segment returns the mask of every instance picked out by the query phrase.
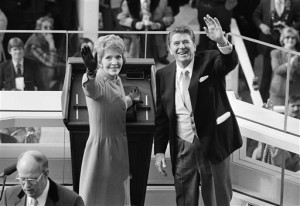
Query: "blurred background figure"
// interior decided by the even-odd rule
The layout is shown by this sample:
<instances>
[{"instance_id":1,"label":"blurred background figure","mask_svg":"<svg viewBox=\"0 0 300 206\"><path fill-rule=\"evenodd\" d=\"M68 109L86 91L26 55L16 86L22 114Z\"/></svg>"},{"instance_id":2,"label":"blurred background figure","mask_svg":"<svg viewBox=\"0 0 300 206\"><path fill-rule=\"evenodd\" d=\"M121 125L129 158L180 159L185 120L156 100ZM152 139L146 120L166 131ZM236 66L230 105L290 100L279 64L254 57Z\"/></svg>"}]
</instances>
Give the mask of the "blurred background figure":
<instances>
[{"instance_id":1,"label":"blurred background figure","mask_svg":"<svg viewBox=\"0 0 300 206\"><path fill-rule=\"evenodd\" d=\"M72 56L77 57L81 57L81 56L80 52L83 46L86 45L90 47L90 48L92 52L94 48L94 44L93 42L90 38L84 37L80 37L79 40L78 44L78 48L77 52Z\"/></svg>"},{"instance_id":2,"label":"blurred background figure","mask_svg":"<svg viewBox=\"0 0 300 206\"><path fill-rule=\"evenodd\" d=\"M123 38L126 48L126 50L128 54L127 56L133 58L138 58L139 56L140 48L140 35L136 34L127 34L123 36L125 38ZM123 0L121 3L121 11L117 16L117 18L121 27L122 30L128 31L132 30L132 24L133 20L128 7L128 3L127 0Z\"/></svg>"},{"instance_id":3,"label":"blurred background figure","mask_svg":"<svg viewBox=\"0 0 300 206\"><path fill-rule=\"evenodd\" d=\"M2 62L6 60L5 53L3 46L4 33L1 33L0 31L0 62ZM7 18L6 16L0 8L0 30L6 30L8 21L7 22Z\"/></svg>"},{"instance_id":4,"label":"blurred background figure","mask_svg":"<svg viewBox=\"0 0 300 206\"><path fill-rule=\"evenodd\" d=\"M292 95L289 97L288 106L289 116L297 119L300 119L300 95Z\"/></svg>"},{"instance_id":5,"label":"blurred background figure","mask_svg":"<svg viewBox=\"0 0 300 206\"><path fill-rule=\"evenodd\" d=\"M57 65L57 52L52 33L45 32L47 33L36 33L31 35L28 39L25 45L25 56L32 59L39 61L39 67L42 74L42 79L45 85L45 90L50 90L56 83L54 78L55 72ZM53 18L47 16L39 18L36 22L36 30L53 30L53 26L54 22Z\"/></svg>"},{"instance_id":6,"label":"blurred background figure","mask_svg":"<svg viewBox=\"0 0 300 206\"><path fill-rule=\"evenodd\" d=\"M281 50L276 49L271 51L271 64L273 73L270 88L270 99L273 101L274 105L285 105L286 88L286 84L288 63L288 58L290 54ZM291 95L300 95L300 56L292 55L290 62L290 66L291 70L290 70L289 93ZM297 30L291 27L285 27L282 31L280 38L280 43L283 48L294 51L299 51L299 45L300 41L299 34Z\"/></svg>"},{"instance_id":7,"label":"blurred background figure","mask_svg":"<svg viewBox=\"0 0 300 206\"><path fill-rule=\"evenodd\" d=\"M223 31L226 33L230 32L230 28L231 20L233 13L232 11L234 7L236 7L238 3L237 0L192 0L196 3L192 3L197 7L198 13L198 19L200 26L200 30L204 31L203 30L203 27L206 25L203 18L208 14L212 17L216 17L219 21L222 26ZM205 35L200 35L199 39L199 43L197 46L197 51L201 51L209 49L217 49L216 44L213 42L204 34Z\"/></svg>"},{"instance_id":8,"label":"blurred background figure","mask_svg":"<svg viewBox=\"0 0 300 206\"><path fill-rule=\"evenodd\" d=\"M167 0L127 0L127 5L130 15L124 19L120 19L120 22L127 22L127 24L131 25L131 30L165 31L174 21L172 9L169 5ZM168 56L168 52L166 42L166 35L157 34L155 35L148 35L147 42L147 58L154 58L155 62L159 62L163 64L168 64L169 62L167 58ZM142 54L146 48L143 48L146 40L144 35L141 35L141 48L140 57L144 57L144 54Z\"/></svg>"},{"instance_id":9,"label":"blurred background figure","mask_svg":"<svg viewBox=\"0 0 300 206\"><path fill-rule=\"evenodd\" d=\"M253 159L260 160L264 162L275 166L282 167L282 158L284 154L285 163L285 167L286 169L291 171L296 172L300 170L300 159L299 154L296 154L264 143L255 141L256 140L252 140L252 141L257 143L257 147L253 150L252 157ZM288 116L295 118L300 119L300 96L291 96L289 97L288 106ZM268 100L266 105L265 103L264 108L272 110L274 105L272 101L273 100Z\"/></svg>"},{"instance_id":10,"label":"blurred background figure","mask_svg":"<svg viewBox=\"0 0 300 206\"><path fill-rule=\"evenodd\" d=\"M120 28L121 28L117 19L117 15L121 12L121 7L120 7L122 0L100 0L99 3L99 12L101 12L102 19L103 25L103 30L106 31L113 31L120 30Z\"/></svg>"},{"instance_id":11,"label":"blurred background figure","mask_svg":"<svg viewBox=\"0 0 300 206\"><path fill-rule=\"evenodd\" d=\"M15 37L9 40L8 47L8 52L11 56L11 59L1 63L0 66L0 90L45 90L45 86L42 80L42 75L37 62L28 58L24 57L24 42L19 38Z\"/></svg>"},{"instance_id":12,"label":"blurred background figure","mask_svg":"<svg viewBox=\"0 0 300 206\"><path fill-rule=\"evenodd\" d=\"M279 41L281 32L283 28L289 26L294 28L299 31L300 27L300 0L261 0L259 4L253 13L253 20L256 26L260 31L259 36L259 40L264 42L269 43L280 46L280 42ZM258 44L257 47L258 55L255 59L254 66L255 73L258 77L259 84L259 88L263 101L266 102L269 97L269 92L272 75L271 59L270 54L272 48L270 47Z\"/></svg>"}]
</instances>

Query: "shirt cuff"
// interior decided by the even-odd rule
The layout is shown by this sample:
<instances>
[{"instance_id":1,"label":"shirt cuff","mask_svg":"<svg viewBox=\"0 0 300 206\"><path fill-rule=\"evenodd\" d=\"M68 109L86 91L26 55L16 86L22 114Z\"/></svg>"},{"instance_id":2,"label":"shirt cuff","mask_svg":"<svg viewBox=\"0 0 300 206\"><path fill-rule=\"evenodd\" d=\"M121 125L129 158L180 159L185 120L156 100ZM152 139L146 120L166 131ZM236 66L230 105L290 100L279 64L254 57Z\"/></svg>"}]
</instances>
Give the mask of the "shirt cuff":
<instances>
[{"instance_id":1,"label":"shirt cuff","mask_svg":"<svg viewBox=\"0 0 300 206\"><path fill-rule=\"evenodd\" d=\"M218 44L217 45L217 46L221 53L226 54L230 54L231 53L233 49L233 45L228 41L227 41L226 45L222 47Z\"/></svg>"}]
</instances>

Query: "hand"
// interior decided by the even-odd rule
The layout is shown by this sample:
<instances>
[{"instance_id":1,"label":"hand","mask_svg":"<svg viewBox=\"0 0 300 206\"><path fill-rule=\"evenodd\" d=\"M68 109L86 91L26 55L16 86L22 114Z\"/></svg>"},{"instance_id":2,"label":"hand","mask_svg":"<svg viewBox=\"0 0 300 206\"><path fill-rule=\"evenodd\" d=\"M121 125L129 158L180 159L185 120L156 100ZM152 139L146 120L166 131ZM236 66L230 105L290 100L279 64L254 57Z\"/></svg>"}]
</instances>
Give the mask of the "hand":
<instances>
[{"instance_id":1,"label":"hand","mask_svg":"<svg viewBox=\"0 0 300 206\"><path fill-rule=\"evenodd\" d=\"M144 24L142 21L140 21L135 24L135 28L138 30L141 30L143 28Z\"/></svg>"},{"instance_id":2,"label":"hand","mask_svg":"<svg viewBox=\"0 0 300 206\"><path fill-rule=\"evenodd\" d=\"M270 27L265 24L260 24L259 29L260 27L261 32L266 35L271 35L271 31Z\"/></svg>"},{"instance_id":3,"label":"hand","mask_svg":"<svg viewBox=\"0 0 300 206\"><path fill-rule=\"evenodd\" d=\"M204 16L204 20L206 24L206 28L205 26L204 29L208 38L209 38L213 41L217 42L220 46L224 46L227 44L227 40L223 34L222 28L217 18L212 18L212 17L208 15L207 14L205 18Z\"/></svg>"},{"instance_id":4,"label":"hand","mask_svg":"<svg viewBox=\"0 0 300 206\"><path fill-rule=\"evenodd\" d=\"M137 100L140 96L140 92L138 87L137 87L133 89L132 89L129 94L129 96L133 102L133 103L137 103L135 102L139 100Z\"/></svg>"},{"instance_id":5,"label":"hand","mask_svg":"<svg viewBox=\"0 0 300 206\"><path fill-rule=\"evenodd\" d=\"M161 24L156 22L150 22L150 26L151 30L160 30L161 28Z\"/></svg>"},{"instance_id":6,"label":"hand","mask_svg":"<svg viewBox=\"0 0 300 206\"><path fill-rule=\"evenodd\" d=\"M97 55L93 56L90 48L88 45L83 45L83 47L81 49L81 55L85 65L88 69L91 72L95 71L97 68Z\"/></svg>"},{"instance_id":7,"label":"hand","mask_svg":"<svg viewBox=\"0 0 300 206\"><path fill-rule=\"evenodd\" d=\"M165 25L167 27L174 23L174 17L163 17L162 21Z\"/></svg>"},{"instance_id":8,"label":"hand","mask_svg":"<svg viewBox=\"0 0 300 206\"><path fill-rule=\"evenodd\" d=\"M55 45L53 37L54 36L50 33L45 33L43 34L46 41L48 42L50 50L51 49L55 49Z\"/></svg>"},{"instance_id":9,"label":"hand","mask_svg":"<svg viewBox=\"0 0 300 206\"><path fill-rule=\"evenodd\" d=\"M166 177L167 177L167 173L165 169L166 169L165 156L163 153L157 153L155 156L155 167L157 168L158 172L159 172Z\"/></svg>"},{"instance_id":10,"label":"hand","mask_svg":"<svg viewBox=\"0 0 300 206\"><path fill-rule=\"evenodd\" d=\"M298 65L298 62L300 59L298 55L293 55L295 56L292 56L290 60L290 64L295 67L299 66Z\"/></svg>"}]
</instances>

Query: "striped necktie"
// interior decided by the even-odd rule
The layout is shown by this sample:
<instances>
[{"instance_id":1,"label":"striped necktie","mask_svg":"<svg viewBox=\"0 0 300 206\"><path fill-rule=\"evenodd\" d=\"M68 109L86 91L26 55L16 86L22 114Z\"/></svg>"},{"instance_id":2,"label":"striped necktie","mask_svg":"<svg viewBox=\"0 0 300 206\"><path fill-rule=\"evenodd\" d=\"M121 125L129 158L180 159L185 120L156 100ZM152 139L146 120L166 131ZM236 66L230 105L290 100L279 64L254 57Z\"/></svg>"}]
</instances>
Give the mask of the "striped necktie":
<instances>
[{"instance_id":1,"label":"striped necktie","mask_svg":"<svg viewBox=\"0 0 300 206\"><path fill-rule=\"evenodd\" d=\"M190 99L188 89L190 81L189 75L189 71L185 69L183 69L181 73L181 90L183 101L185 106L190 112L192 111Z\"/></svg>"},{"instance_id":2,"label":"striped necktie","mask_svg":"<svg viewBox=\"0 0 300 206\"><path fill-rule=\"evenodd\" d=\"M17 70L17 77L22 77L21 64L19 63L18 62L16 66Z\"/></svg>"}]
</instances>

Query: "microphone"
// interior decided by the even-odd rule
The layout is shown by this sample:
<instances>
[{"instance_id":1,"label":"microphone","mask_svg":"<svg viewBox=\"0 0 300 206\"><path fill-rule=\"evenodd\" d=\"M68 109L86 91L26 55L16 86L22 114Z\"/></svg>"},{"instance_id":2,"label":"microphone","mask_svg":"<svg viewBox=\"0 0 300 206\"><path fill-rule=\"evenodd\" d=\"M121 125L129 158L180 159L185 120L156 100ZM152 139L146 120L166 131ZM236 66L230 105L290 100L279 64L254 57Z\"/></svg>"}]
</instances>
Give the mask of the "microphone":
<instances>
[{"instance_id":1,"label":"microphone","mask_svg":"<svg viewBox=\"0 0 300 206\"><path fill-rule=\"evenodd\" d=\"M0 174L0 178L2 178L10 175L16 171L17 170L16 167L16 163L4 169L3 173Z\"/></svg>"}]
</instances>

